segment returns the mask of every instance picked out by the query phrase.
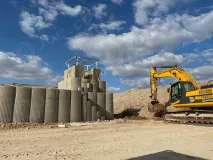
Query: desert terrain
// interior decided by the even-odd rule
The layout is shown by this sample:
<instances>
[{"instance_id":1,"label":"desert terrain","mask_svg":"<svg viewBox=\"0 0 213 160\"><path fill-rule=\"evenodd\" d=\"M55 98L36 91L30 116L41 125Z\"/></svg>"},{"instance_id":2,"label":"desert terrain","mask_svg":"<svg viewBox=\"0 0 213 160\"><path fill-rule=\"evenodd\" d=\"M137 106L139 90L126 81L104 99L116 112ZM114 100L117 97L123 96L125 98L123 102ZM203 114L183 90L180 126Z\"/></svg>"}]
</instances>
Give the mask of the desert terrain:
<instances>
[{"instance_id":1,"label":"desert terrain","mask_svg":"<svg viewBox=\"0 0 213 160\"><path fill-rule=\"evenodd\" d=\"M83 123L67 125L68 128L60 128L54 125L30 126L23 126L15 129L11 126L1 126L0 133L0 159L27 159L31 160L36 159L40 159L44 160L49 159L70 159L101 160L99 159L114 160L134 159L145 160L159 159L166 160L192 160L213 159L213 127L192 126L179 124L166 124L160 121L146 120L135 121L131 120L125 120L121 119L112 121L96 123Z\"/></svg>"}]
</instances>

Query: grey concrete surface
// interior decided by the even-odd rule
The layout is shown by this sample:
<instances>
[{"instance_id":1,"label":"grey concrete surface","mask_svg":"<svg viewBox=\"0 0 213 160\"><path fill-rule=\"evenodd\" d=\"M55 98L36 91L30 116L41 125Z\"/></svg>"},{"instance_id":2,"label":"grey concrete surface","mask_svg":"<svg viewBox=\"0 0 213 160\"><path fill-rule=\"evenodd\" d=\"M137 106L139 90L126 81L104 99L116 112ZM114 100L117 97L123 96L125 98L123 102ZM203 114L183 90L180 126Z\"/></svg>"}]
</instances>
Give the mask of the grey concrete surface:
<instances>
[{"instance_id":1,"label":"grey concrete surface","mask_svg":"<svg viewBox=\"0 0 213 160\"><path fill-rule=\"evenodd\" d=\"M81 110L82 106L80 105L82 105L81 98L81 92L77 91L71 91L71 111L70 116L71 114L70 121L73 122L81 122Z\"/></svg>"},{"instance_id":2,"label":"grey concrete surface","mask_svg":"<svg viewBox=\"0 0 213 160\"><path fill-rule=\"evenodd\" d=\"M96 106L92 106L92 119L93 123L95 121L97 121L97 107Z\"/></svg>"},{"instance_id":3,"label":"grey concrete surface","mask_svg":"<svg viewBox=\"0 0 213 160\"><path fill-rule=\"evenodd\" d=\"M110 120L114 119L113 110L113 93L106 93L106 120Z\"/></svg>"},{"instance_id":4,"label":"grey concrete surface","mask_svg":"<svg viewBox=\"0 0 213 160\"><path fill-rule=\"evenodd\" d=\"M99 120L101 120L101 115L100 111L97 111L97 120L101 121Z\"/></svg>"},{"instance_id":5,"label":"grey concrete surface","mask_svg":"<svg viewBox=\"0 0 213 160\"><path fill-rule=\"evenodd\" d=\"M92 102L91 101L87 101L87 121L92 121Z\"/></svg>"},{"instance_id":6,"label":"grey concrete surface","mask_svg":"<svg viewBox=\"0 0 213 160\"><path fill-rule=\"evenodd\" d=\"M98 88L99 92L107 93L106 92L106 81L98 81L99 89Z\"/></svg>"},{"instance_id":7,"label":"grey concrete surface","mask_svg":"<svg viewBox=\"0 0 213 160\"><path fill-rule=\"evenodd\" d=\"M44 123L45 103L46 93L46 89L44 88L33 88L32 91L31 103L30 114L30 123Z\"/></svg>"},{"instance_id":8,"label":"grey concrete surface","mask_svg":"<svg viewBox=\"0 0 213 160\"><path fill-rule=\"evenodd\" d=\"M44 122L47 123L54 123L58 122L58 113L59 97L59 90L57 89L47 89L46 92L45 109L45 115Z\"/></svg>"},{"instance_id":9,"label":"grey concrete surface","mask_svg":"<svg viewBox=\"0 0 213 160\"><path fill-rule=\"evenodd\" d=\"M91 80L92 90L92 92L97 93L98 91L98 81L94 80Z\"/></svg>"},{"instance_id":10,"label":"grey concrete surface","mask_svg":"<svg viewBox=\"0 0 213 160\"><path fill-rule=\"evenodd\" d=\"M87 104L88 94L86 93L82 93L82 112L81 110L82 116L82 121L85 121L83 122L87 121Z\"/></svg>"},{"instance_id":11,"label":"grey concrete surface","mask_svg":"<svg viewBox=\"0 0 213 160\"><path fill-rule=\"evenodd\" d=\"M13 117L13 123L28 123L29 121L30 114L31 98L32 88L24 87L16 87L16 92L14 108Z\"/></svg>"},{"instance_id":12,"label":"grey concrete surface","mask_svg":"<svg viewBox=\"0 0 213 160\"><path fill-rule=\"evenodd\" d=\"M92 103L92 106L96 106L97 104L97 93L92 92L88 92L88 101L89 99Z\"/></svg>"},{"instance_id":13,"label":"grey concrete surface","mask_svg":"<svg viewBox=\"0 0 213 160\"><path fill-rule=\"evenodd\" d=\"M81 78L72 78L71 81L71 90L79 91L78 90L78 88L81 87Z\"/></svg>"},{"instance_id":14,"label":"grey concrete surface","mask_svg":"<svg viewBox=\"0 0 213 160\"><path fill-rule=\"evenodd\" d=\"M84 92L89 92L88 84L90 84L90 80L88 79L82 79L81 82L81 87L85 88L84 89Z\"/></svg>"},{"instance_id":15,"label":"grey concrete surface","mask_svg":"<svg viewBox=\"0 0 213 160\"><path fill-rule=\"evenodd\" d=\"M105 108L106 104L106 94L104 93L97 93L97 110L100 111L100 116L105 116L106 110L106 106Z\"/></svg>"},{"instance_id":16,"label":"grey concrete surface","mask_svg":"<svg viewBox=\"0 0 213 160\"><path fill-rule=\"evenodd\" d=\"M69 90L59 90L59 104L58 117L58 121L59 123L63 123L70 122L70 117L71 101L71 91Z\"/></svg>"},{"instance_id":17,"label":"grey concrete surface","mask_svg":"<svg viewBox=\"0 0 213 160\"><path fill-rule=\"evenodd\" d=\"M15 99L16 89L15 87L4 86L0 86L0 123L12 123L13 116L14 104Z\"/></svg>"}]
</instances>

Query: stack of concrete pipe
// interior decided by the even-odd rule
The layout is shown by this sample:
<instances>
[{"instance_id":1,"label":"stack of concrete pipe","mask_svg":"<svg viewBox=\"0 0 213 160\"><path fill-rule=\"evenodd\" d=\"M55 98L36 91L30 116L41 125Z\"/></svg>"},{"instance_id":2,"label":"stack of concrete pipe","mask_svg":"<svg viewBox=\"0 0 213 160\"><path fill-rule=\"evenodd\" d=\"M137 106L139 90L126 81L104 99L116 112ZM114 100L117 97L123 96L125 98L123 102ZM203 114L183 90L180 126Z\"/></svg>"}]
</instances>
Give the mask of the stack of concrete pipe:
<instances>
[{"instance_id":1,"label":"stack of concrete pipe","mask_svg":"<svg viewBox=\"0 0 213 160\"><path fill-rule=\"evenodd\" d=\"M113 120L113 93L106 93L106 81L96 81L76 78L73 82L71 90L56 89L36 88L18 87L4 86L0 86L0 123L58 123L77 122L81 122L103 120Z\"/></svg>"}]
</instances>

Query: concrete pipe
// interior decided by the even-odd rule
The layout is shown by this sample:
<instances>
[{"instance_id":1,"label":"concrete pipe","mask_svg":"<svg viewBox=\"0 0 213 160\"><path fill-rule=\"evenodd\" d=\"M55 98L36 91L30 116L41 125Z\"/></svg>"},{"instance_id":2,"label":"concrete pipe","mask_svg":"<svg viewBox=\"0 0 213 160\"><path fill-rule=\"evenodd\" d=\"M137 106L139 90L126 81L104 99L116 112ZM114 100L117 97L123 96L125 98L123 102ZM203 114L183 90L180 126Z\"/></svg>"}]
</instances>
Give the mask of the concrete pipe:
<instances>
[{"instance_id":1,"label":"concrete pipe","mask_svg":"<svg viewBox=\"0 0 213 160\"><path fill-rule=\"evenodd\" d=\"M44 122L47 123L54 123L58 122L58 113L59 97L59 90L57 89L47 89L46 92L45 110L45 115Z\"/></svg>"},{"instance_id":2,"label":"concrete pipe","mask_svg":"<svg viewBox=\"0 0 213 160\"><path fill-rule=\"evenodd\" d=\"M86 93L82 93L82 112L81 110L82 117L82 121L85 121L83 122L87 121L87 104L88 94Z\"/></svg>"},{"instance_id":3,"label":"concrete pipe","mask_svg":"<svg viewBox=\"0 0 213 160\"><path fill-rule=\"evenodd\" d=\"M81 87L81 78L72 78L71 81L71 90L78 91L78 88Z\"/></svg>"},{"instance_id":4,"label":"concrete pipe","mask_svg":"<svg viewBox=\"0 0 213 160\"><path fill-rule=\"evenodd\" d=\"M16 89L16 93L14 109L13 116L13 123L28 123L29 121L30 114L31 98L32 88L22 87L17 87Z\"/></svg>"},{"instance_id":5,"label":"concrete pipe","mask_svg":"<svg viewBox=\"0 0 213 160\"><path fill-rule=\"evenodd\" d=\"M106 93L106 120L113 120L114 119L113 110L113 93Z\"/></svg>"},{"instance_id":6,"label":"concrete pipe","mask_svg":"<svg viewBox=\"0 0 213 160\"><path fill-rule=\"evenodd\" d=\"M97 107L96 106L92 106L92 120L93 122L97 121Z\"/></svg>"},{"instance_id":7,"label":"concrete pipe","mask_svg":"<svg viewBox=\"0 0 213 160\"><path fill-rule=\"evenodd\" d=\"M98 85L99 83L99 92L107 93L106 92L106 81L99 81Z\"/></svg>"},{"instance_id":8,"label":"concrete pipe","mask_svg":"<svg viewBox=\"0 0 213 160\"><path fill-rule=\"evenodd\" d=\"M45 108L45 104L46 90L45 88L33 88L32 91L31 101L30 116L30 123L44 123Z\"/></svg>"},{"instance_id":9,"label":"concrete pipe","mask_svg":"<svg viewBox=\"0 0 213 160\"><path fill-rule=\"evenodd\" d=\"M72 91L71 94L71 111L70 116L71 114L70 118L71 122L81 122L81 107L82 109L81 104L82 104L81 99L81 92L77 91Z\"/></svg>"},{"instance_id":10,"label":"concrete pipe","mask_svg":"<svg viewBox=\"0 0 213 160\"><path fill-rule=\"evenodd\" d=\"M93 91L91 92L97 93L98 91L98 81L92 80L91 79L91 83Z\"/></svg>"},{"instance_id":11,"label":"concrete pipe","mask_svg":"<svg viewBox=\"0 0 213 160\"><path fill-rule=\"evenodd\" d=\"M87 101L87 121L92 121L92 102L91 101Z\"/></svg>"},{"instance_id":12,"label":"concrete pipe","mask_svg":"<svg viewBox=\"0 0 213 160\"><path fill-rule=\"evenodd\" d=\"M101 121L101 115L100 111L97 111L97 120Z\"/></svg>"},{"instance_id":13,"label":"concrete pipe","mask_svg":"<svg viewBox=\"0 0 213 160\"><path fill-rule=\"evenodd\" d=\"M89 89L88 84L90 84L90 80L88 79L82 79L81 82L81 87L85 88L84 89L84 92L89 92Z\"/></svg>"},{"instance_id":14,"label":"concrete pipe","mask_svg":"<svg viewBox=\"0 0 213 160\"><path fill-rule=\"evenodd\" d=\"M65 123L70 122L70 110L71 106L70 108L71 104L71 91L69 90L59 90L59 103L58 118L58 122L61 123Z\"/></svg>"},{"instance_id":15,"label":"concrete pipe","mask_svg":"<svg viewBox=\"0 0 213 160\"><path fill-rule=\"evenodd\" d=\"M97 110L100 111L100 116L105 116L106 106L105 108L106 104L106 94L104 93L97 93Z\"/></svg>"},{"instance_id":16,"label":"concrete pipe","mask_svg":"<svg viewBox=\"0 0 213 160\"><path fill-rule=\"evenodd\" d=\"M105 121L105 116L101 116L101 121Z\"/></svg>"},{"instance_id":17,"label":"concrete pipe","mask_svg":"<svg viewBox=\"0 0 213 160\"><path fill-rule=\"evenodd\" d=\"M91 92L89 92L88 95L88 100L92 102L92 106L97 106L97 93Z\"/></svg>"},{"instance_id":18,"label":"concrete pipe","mask_svg":"<svg viewBox=\"0 0 213 160\"><path fill-rule=\"evenodd\" d=\"M15 99L16 89L15 87L5 86L0 86L0 123L12 123L13 115L14 105Z\"/></svg>"}]
</instances>

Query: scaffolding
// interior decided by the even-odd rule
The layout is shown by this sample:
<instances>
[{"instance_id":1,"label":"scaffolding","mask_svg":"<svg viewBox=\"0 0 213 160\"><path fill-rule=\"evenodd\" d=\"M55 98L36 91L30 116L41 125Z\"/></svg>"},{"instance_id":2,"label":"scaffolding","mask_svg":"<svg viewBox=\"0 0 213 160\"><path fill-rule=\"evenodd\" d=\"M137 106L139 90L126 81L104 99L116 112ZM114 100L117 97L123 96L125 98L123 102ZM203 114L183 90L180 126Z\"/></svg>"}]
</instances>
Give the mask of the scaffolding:
<instances>
[{"instance_id":1,"label":"scaffolding","mask_svg":"<svg viewBox=\"0 0 213 160\"><path fill-rule=\"evenodd\" d=\"M88 70L89 70L90 67L95 66L96 69L98 69L98 66L100 62L100 60L96 59L89 58L85 57L75 56L73 57L66 62L65 63L68 68L72 67L73 66L78 66L80 65L85 67L87 71Z\"/></svg>"}]
</instances>

